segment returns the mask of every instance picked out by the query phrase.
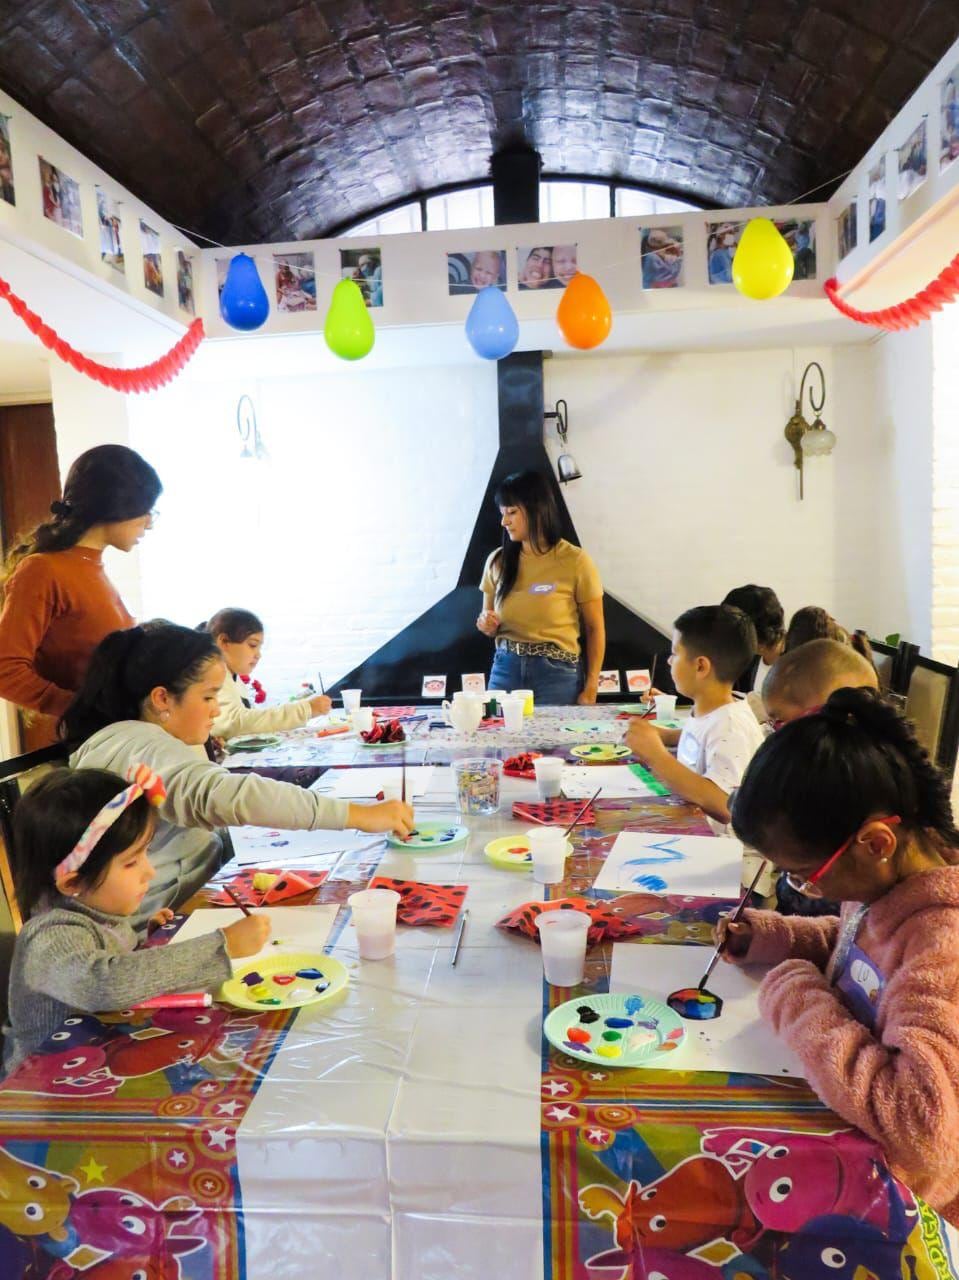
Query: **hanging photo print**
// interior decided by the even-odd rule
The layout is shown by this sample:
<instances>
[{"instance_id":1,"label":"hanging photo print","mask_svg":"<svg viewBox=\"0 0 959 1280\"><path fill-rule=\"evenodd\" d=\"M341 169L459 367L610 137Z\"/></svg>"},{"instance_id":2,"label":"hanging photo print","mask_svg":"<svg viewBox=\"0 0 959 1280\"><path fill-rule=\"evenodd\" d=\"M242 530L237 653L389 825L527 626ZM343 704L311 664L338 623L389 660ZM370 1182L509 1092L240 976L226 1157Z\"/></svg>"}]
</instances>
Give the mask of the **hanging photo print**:
<instances>
[{"instance_id":1,"label":"hanging photo print","mask_svg":"<svg viewBox=\"0 0 959 1280\"><path fill-rule=\"evenodd\" d=\"M926 180L928 168L926 119L923 118L898 152L899 160L899 174L898 193L900 201L909 198Z\"/></svg>"},{"instance_id":2,"label":"hanging photo print","mask_svg":"<svg viewBox=\"0 0 959 1280\"><path fill-rule=\"evenodd\" d=\"M273 254L277 310L281 312L303 312L316 310L316 284L314 258L311 251Z\"/></svg>"},{"instance_id":3,"label":"hanging photo print","mask_svg":"<svg viewBox=\"0 0 959 1280\"><path fill-rule=\"evenodd\" d=\"M886 202L885 157L881 156L868 175L869 203L868 207L869 223L869 238L870 244L884 232L886 224Z\"/></svg>"},{"instance_id":4,"label":"hanging photo print","mask_svg":"<svg viewBox=\"0 0 959 1280\"><path fill-rule=\"evenodd\" d=\"M177 250L176 258L177 270L177 283L178 303L179 307L191 315L195 315L195 306L192 262L182 250Z\"/></svg>"},{"instance_id":5,"label":"hanging photo print","mask_svg":"<svg viewBox=\"0 0 959 1280\"><path fill-rule=\"evenodd\" d=\"M15 192L12 168L12 153L9 132L9 117L0 115L0 198L11 205L15 204Z\"/></svg>"},{"instance_id":6,"label":"hanging photo print","mask_svg":"<svg viewBox=\"0 0 959 1280\"><path fill-rule=\"evenodd\" d=\"M449 295L476 294L483 288L491 285L506 291L506 251L485 249L476 251L447 254Z\"/></svg>"},{"instance_id":7,"label":"hanging photo print","mask_svg":"<svg viewBox=\"0 0 959 1280\"><path fill-rule=\"evenodd\" d=\"M942 84L940 94L940 171L947 169L959 156L959 64Z\"/></svg>"},{"instance_id":8,"label":"hanging photo print","mask_svg":"<svg viewBox=\"0 0 959 1280\"><path fill-rule=\"evenodd\" d=\"M147 289L162 297L164 293L163 277L159 234L140 219L140 231L143 261L144 277L144 282Z\"/></svg>"},{"instance_id":9,"label":"hanging photo print","mask_svg":"<svg viewBox=\"0 0 959 1280\"><path fill-rule=\"evenodd\" d=\"M539 289L563 289L578 271L576 244L547 246L518 247L516 251L518 284L521 291Z\"/></svg>"},{"instance_id":10,"label":"hanging photo print","mask_svg":"<svg viewBox=\"0 0 959 1280\"><path fill-rule=\"evenodd\" d=\"M732 284L732 262L742 233L747 223L743 221L727 221L707 224L708 237L707 243L708 279L710 284ZM815 232L815 221L803 219L773 220L775 225L791 249L794 260L793 281L811 280L816 278L817 266Z\"/></svg>"},{"instance_id":11,"label":"hanging photo print","mask_svg":"<svg viewBox=\"0 0 959 1280\"><path fill-rule=\"evenodd\" d=\"M841 260L857 247L857 201L852 201L839 216L837 222L838 246L838 255Z\"/></svg>"},{"instance_id":12,"label":"hanging photo print","mask_svg":"<svg viewBox=\"0 0 959 1280\"><path fill-rule=\"evenodd\" d=\"M77 183L61 170L39 157L42 197L42 207L44 216L59 226L79 237L83 235L79 187Z\"/></svg>"},{"instance_id":13,"label":"hanging photo print","mask_svg":"<svg viewBox=\"0 0 959 1280\"><path fill-rule=\"evenodd\" d=\"M217 280L218 300L221 295L224 287L229 270L231 259L221 258L215 258Z\"/></svg>"},{"instance_id":14,"label":"hanging photo print","mask_svg":"<svg viewBox=\"0 0 959 1280\"><path fill-rule=\"evenodd\" d=\"M340 250L341 278L352 280L359 287L367 307L381 307L383 303L383 284L381 254L379 247L355 250Z\"/></svg>"},{"instance_id":15,"label":"hanging photo print","mask_svg":"<svg viewBox=\"0 0 959 1280\"><path fill-rule=\"evenodd\" d=\"M646 227L641 229L642 282L644 289L676 288L683 284L684 249L682 227L677 225L665 227Z\"/></svg>"},{"instance_id":16,"label":"hanging photo print","mask_svg":"<svg viewBox=\"0 0 959 1280\"><path fill-rule=\"evenodd\" d=\"M123 271L125 266L121 235L121 222L118 202L100 187L96 187L96 196L98 217L100 252L101 260L118 270Z\"/></svg>"}]
</instances>

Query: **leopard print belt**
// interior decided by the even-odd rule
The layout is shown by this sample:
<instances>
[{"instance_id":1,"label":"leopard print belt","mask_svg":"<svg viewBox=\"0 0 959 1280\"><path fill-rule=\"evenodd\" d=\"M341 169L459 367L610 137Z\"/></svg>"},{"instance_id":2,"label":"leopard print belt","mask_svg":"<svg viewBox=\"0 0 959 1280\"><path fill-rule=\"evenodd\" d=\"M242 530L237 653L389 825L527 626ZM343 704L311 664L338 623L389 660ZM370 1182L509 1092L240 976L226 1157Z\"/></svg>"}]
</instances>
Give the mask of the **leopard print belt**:
<instances>
[{"instance_id":1,"label":"leopard print belt","mask_svg":"<svg viewBox=\"0 0 959 1280\"><path fill-rule=\"evenodd\" d=\"M530 642L516 641L503 638L496 638L496 649L504 649L519 656L541 656L573 665L578 665L579 660L578 655L569 652L554 644L546 642Z\"/></svg>"}]
</instances>

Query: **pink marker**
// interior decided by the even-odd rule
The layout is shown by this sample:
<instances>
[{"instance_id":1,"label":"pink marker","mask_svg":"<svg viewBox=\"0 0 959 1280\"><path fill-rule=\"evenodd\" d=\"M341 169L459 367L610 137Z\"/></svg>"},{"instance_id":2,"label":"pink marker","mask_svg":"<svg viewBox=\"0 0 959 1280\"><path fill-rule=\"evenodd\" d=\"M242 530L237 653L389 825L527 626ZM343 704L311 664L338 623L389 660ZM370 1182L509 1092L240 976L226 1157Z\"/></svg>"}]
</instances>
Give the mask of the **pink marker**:
<instances>
[{"instance_id":1,"label":"pink marker","mask_svg":"<svg viewBox=\"0 0 959 1280\"><path fill-rule=\"evenodd\" d=\"M212 994L203 992L191 993L166 994L143 1001L131 1006L135 1010L146 1010L168 1008L204 1008L212 1005Z\"/></svg>"}]
</instances>

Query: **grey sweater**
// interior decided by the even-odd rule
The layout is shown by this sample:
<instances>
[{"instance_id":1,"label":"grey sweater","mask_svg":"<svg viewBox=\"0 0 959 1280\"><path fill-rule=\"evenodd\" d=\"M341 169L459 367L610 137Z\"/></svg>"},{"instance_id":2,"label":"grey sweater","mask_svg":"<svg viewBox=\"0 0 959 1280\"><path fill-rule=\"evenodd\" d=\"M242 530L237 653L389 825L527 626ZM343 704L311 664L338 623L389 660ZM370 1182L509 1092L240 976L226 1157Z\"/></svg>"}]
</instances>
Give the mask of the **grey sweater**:
<instances>
[{"instance_id":1,"label":"grey sweater","mask_svg":"<svg viewBox=\"0 0 959 1280\"><path fill-rule=\"evenodd\" d=\"M120 1012L141 1001L172 992L216 990L232 973L222 929L182 943L136 950L137 936L127 917L111 915L57 894L47 909L30 918L16 940L9 985L9 1024L5 1029L4 1068L9 1071L44 1042L72 1013Z\"/></svg>"},{"instance_id":2,"label":"grey sweater","mask_svg":"<svg viewBox=\"0 0 959 1280\"><path fill-rule=\"evenodd\" d=\"M197 755L197 749L181 742L158 725L140 721L121 721L102 729L85 741L70 758L70 766L109 769L123 776L131 764L146 762L163 780L167 795L159 811L159 820L148 854L157 874L137 914L130 921L140 930L160 907L177 907L201 887L225 859L217 828L247 825L296 830L343 829L350 809L347 801L326 799L300 787L250 774L235 774Z\"/></svg>"}]
</instances>

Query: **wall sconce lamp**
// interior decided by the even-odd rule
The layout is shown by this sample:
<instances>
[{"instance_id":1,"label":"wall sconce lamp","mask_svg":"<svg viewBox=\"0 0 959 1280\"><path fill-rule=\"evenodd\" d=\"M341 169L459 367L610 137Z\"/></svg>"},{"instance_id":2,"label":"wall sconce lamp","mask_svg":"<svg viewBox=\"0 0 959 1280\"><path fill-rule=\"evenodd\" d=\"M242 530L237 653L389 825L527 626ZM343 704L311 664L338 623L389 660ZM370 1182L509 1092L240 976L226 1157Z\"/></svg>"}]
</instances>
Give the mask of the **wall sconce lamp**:
<instances>
[{"instance_id":1,"label":"wall sconce lamp","mask_svg":"<svg viewBox=\"0 0 959 1280\"><path fill-rule=\"evenodd\" d=\"M582 477L573 455L566 451L568 428L568 408L564 399L558 399L553 411L545 411L544 416L545 420L555 420L557 433L561 442L563 450L557 461L557 470L559 481L565 483Z\"/></svg>"},{"instance_id":2,"label":"wall sconce lamp","mask_svg":"<svg viewBox=\"0 0 959 1280\"><path fill-rule=\"evenodd\" d=\"M258 429L254 405L249 395L245 394L238 401L236 414L237 430L243 446L240 456L243 459L254 459L258 461L265 461L269 459L269 454L263 442Z\"/></svg>"},{"instance_id":3,"label":"wall sconce lamp","mask_svg":"<svg viewBox=\"0 0 959 1280\"><path fill-rule=\"evenodd\" d=\"M799 497L803 499L804 461L806 457L830 455L836 443L836 435L826 427L820 415L826 398L824 374L818 362L812 361L806 367L802 376L799 395L796 400L794 412L786 425L784 434L794 452L794 464L799 472ZM803 417L802 408L806 378L812 368L818 371L821 388L821 393L818 404L812 387L810 387L810 404L815 417L811 424Z\"/></svg>"}]
</instances>

